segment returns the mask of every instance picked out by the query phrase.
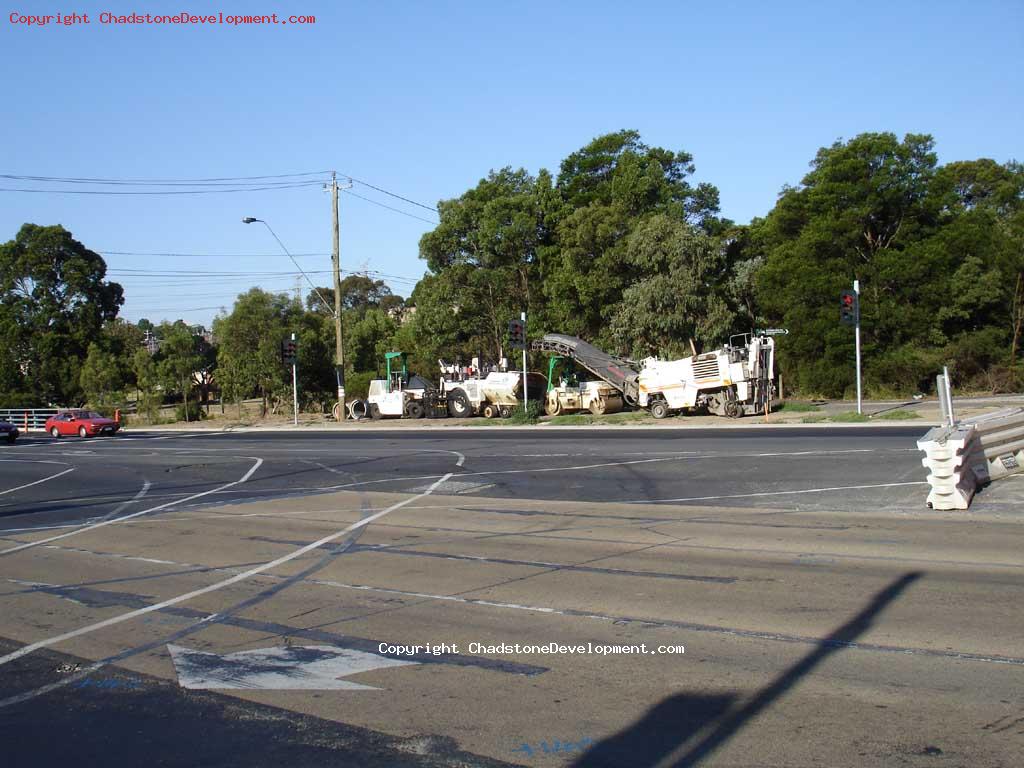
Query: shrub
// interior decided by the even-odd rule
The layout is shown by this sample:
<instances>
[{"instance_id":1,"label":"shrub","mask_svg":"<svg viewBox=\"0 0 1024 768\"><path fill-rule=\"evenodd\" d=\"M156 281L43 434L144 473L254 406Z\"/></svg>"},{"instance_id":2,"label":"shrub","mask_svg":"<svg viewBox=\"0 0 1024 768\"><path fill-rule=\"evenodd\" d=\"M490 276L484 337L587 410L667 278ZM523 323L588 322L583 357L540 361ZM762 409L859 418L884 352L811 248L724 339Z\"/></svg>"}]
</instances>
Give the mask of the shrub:
<instances>
[{"instance_id":1,"label":"shrub","mask_svg":"<svg viewBox=\"0 0 1024 768\"><path fill-rule=\"evenodd\" d=\"M511 417L506 422L510 424L536 424L542 412L542 405L538 400L530 401L527 408L519 407L514 410Z\"/></svg>"},{"instance_id":2,"label":"shrub","mask_svg":"<svg viewBox=\"0 0 1024 768\"><path fill-rule=\"evenodd\" d=\"M190 400L188 404L188 421L199 421L205 418L205 414L199 403ZM175 413L176 421L186 421L186 416L185 405L181 404L176 408Z\"/></svg>"}]
</instances>

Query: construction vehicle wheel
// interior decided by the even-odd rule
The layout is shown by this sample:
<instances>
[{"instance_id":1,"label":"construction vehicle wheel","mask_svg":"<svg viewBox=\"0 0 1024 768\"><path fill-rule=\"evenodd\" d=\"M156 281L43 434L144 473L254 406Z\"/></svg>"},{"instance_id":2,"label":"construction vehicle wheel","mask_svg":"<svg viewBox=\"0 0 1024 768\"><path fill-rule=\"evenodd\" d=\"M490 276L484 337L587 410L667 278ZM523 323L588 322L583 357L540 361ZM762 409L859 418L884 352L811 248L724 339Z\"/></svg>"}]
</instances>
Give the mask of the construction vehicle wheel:
<instances>
[{"instance_id":1,"label":"construction vehicle wheel","mask_svg":"<svg viewBox=\"0 0 1024 768\"><path fill-rule=\"evenodd\" d=\"M417 419L424 417L425 413L425 409L421 403L417 401L410 401L405 408L405 414L408 418Z\"/></svg>"},{"instance_id":2,"label":"construction vehicle wheel","mask_svg":"<svg viewBox=\"0 0 1024 768\"><path fill-rule=\"evenodd\" d=\"M650 414L656 419L666 419L670 414L670 410L668 404L663 400L659 400L650 406Z\"/></svg>"},{"instance_id":3,"label":"construction vehicle wheel","mask_svg":"<svg viewBox=\"0 0 1024 768\"><path fill-rule=\"evenodd\" d=\"M743 411L738 402L731 400L725 402L724 409L725 416L732 418L739 418L743 415Z\"/></svg>"},{"instance_id":4,"label":"construction vehicle wheel","mask_svg":"<svg viewBox=\"0 0 1024 768\"><path fill-rule=\"evenodd\" d=\"M511 406L502 406L500 409L500 414L502 418L509 418L512 416L513 410Z\"/></svg>"},{"instance_id":5,"label":"construction vehicle wheel","mask_svg":"<svg viewBox=\"0 0 1024 768\"><path fill-rule=\"evenodd\" d=\"M562 410L562 403L556 398L550 399L545 402L545 413L549 416L556 416L560 414Z\"/></svg>"},{"instance_id":6,"label":"construction vehicle wheel","mask_svg":"<svg viewBox=\"0 0 1024 768\"><path fill-rule=\"evenodd\" d=\"M498 415L498 409L495 405L488 403L483 407L482 411L482 415L486 418L493 418Z\"/></svg>"},{"instance_id":7,"label":"construction vehicle wheel","mask_svg":"<svg viewBox=\"0 0 1024 768\"><path fill-rule=\"evenodd\" d=\"M369 406L369 415L372 420L379 420L383 417L379 407L378 403L371 403Z\"/></svg>"},{"instance_id":8,"label":"construction vehicle wheel","mask_svg":"<svg viewBox=\"0 0 1024 768\"><path fill-rule=\"evenodd\" d=\"M608 406L607 401L603 398L599 397L591 401L589 409L592 414L597 416L604 415L607 411Z\"/></svg>"},{"instance_id":9,"label":"construction vehicle wheel","mask_svg":"<svg viewBox=\"0 0 1024 768\"><path fill-rule=\"evenodd\" d=\"M449 394L447 399L448 409L451 415L457 417L467 417L472 414L472 410L469 399L465 392L460 389L456 389Z\"/></svg>"}]
</instances>

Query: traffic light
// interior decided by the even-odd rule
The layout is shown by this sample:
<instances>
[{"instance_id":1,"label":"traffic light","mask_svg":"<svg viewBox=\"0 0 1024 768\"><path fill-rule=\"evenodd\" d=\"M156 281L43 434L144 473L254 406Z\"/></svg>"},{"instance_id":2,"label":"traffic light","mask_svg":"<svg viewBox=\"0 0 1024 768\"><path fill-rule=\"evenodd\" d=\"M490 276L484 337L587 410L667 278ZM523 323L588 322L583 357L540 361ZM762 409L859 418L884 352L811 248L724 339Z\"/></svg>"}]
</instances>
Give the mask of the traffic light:
<instances>
[{"instance_id":1,"label":"traffic light","mask_svg":"<svg viewBox=\"0 0 1024 768\"><path fill-rule=\"evenodd\" d=\"M519 319L514 319L509 322L509 333L510 345L512 349L526 349L526 345L525 324L523 320Z\"/></svg>"},{"instance_id":2,"label":"traffic light","mask_svg":"<svg viewBox=\"0 0 1024 768\"><path fill-rule=\"evenodd\" d=\"M840 317L841 323L848 325L856 325L859 318L859 305L857 293L853 291L842 291L841 296Z\"/></svg>"},{"instance_id":3,"label":"traffic light","mask_svg":"<svg viewBox=\"0 0 1024 768\"><path fill-rule=\"evenodd\" d=\"M297 342L293 339L286 339L282 341L282 360L284 364L290 366L295 364L297 360Z\"/></svg>"}]
</instances>

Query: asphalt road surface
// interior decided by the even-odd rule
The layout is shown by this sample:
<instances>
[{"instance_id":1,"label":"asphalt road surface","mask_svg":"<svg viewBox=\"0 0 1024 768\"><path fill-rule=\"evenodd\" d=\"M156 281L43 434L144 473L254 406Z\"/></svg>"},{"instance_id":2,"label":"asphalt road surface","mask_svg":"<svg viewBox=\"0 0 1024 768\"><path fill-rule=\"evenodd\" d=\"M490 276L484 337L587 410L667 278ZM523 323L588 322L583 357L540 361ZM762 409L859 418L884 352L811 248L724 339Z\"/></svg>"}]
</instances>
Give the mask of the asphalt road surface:
<instances>
[{"instance_id":1,"label":"asphalt road surface","mask_svg":"<svg viewBox=\"0 0 1024 768\"><path fill-rule=\"evenodd\" d=\"M915 439L925 430L881 427L697 430L509 428L419 432L137 433L88 440L29 438L0 448L0 732L4 765L473 766L1019 766L1024 749L1024 477L1010 477L982 491L968 512L932 512Z\"/></svg>"}]
</instances>

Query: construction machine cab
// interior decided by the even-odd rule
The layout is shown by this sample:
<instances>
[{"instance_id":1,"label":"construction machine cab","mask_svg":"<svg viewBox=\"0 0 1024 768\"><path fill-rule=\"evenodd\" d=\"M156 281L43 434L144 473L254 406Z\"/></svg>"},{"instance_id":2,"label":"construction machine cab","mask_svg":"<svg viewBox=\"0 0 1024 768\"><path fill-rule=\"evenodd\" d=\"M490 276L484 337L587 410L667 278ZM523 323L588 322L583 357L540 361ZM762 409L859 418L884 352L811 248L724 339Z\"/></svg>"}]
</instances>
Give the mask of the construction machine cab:
<instances>
[{"instance_id":1,"label":"construction machine cab","mask_svg":"<svg viewBox=\"0 0 1024 768\"><path fill-rule=\"evenodd\" d=\"M387 374L386 379L386 392L399 391L404 389L409 381L407 365L407 353L403 352L385 352L385 358Z\"/></svg>"}]
</instances>

